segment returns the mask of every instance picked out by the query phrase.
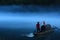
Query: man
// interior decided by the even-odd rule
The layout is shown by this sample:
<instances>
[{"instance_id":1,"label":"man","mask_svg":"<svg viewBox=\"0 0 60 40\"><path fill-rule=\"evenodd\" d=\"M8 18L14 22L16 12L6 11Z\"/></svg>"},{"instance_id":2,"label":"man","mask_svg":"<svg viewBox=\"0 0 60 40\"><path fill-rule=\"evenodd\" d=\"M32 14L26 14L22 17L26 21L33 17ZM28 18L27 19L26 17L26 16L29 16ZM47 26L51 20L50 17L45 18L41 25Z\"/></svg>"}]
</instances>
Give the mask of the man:
<instances>
[{"instance_id":1,"label":"man","mask_svg":"<svg viewBox=\"0 0 60 40\"><path fill-rule=\"evenodd\" d=\"M43 25L41 27L41 32L45 31L46 30L46 26L45 21L43 21Z\"/></svg>"},{"instance_id":2,"label":"man","mask_svg":"<svg viewBox=\"0 0 60 40\"><path fill-rule=\"evenodd\" d=\"M37 31L38 32L40 32L40 25L38 21L36 25Z\"/></svg>"}]
</instances>

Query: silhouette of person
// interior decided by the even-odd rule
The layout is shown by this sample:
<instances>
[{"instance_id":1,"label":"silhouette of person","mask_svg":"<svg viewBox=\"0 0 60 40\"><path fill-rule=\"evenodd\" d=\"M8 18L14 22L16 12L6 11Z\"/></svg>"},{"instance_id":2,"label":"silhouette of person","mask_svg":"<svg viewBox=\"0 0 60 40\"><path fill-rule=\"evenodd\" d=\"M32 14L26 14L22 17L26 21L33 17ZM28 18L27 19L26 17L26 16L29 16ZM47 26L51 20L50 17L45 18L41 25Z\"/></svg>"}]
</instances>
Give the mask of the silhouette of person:
<instances>
[{"instance_id":1,"label":"silhouette of person","mask_svg":"<svg viewBox=\"0 0 60 40\"><path fill-rule=\"evenodd\" d=\"M40 23L38 21L36 25L37 32L40 32Z\"/></svg>"},{"instance_id":2,"label":"silhouette of person","mask_svg":"<svg viewBox=\"0 0 60 40\"><path fill-rule=\"evenodd\" d=\"M41 27L41 32L44 31L45 31L46 27L45 21L43 21L43 25Z\"/></svg>"}]
</instances>

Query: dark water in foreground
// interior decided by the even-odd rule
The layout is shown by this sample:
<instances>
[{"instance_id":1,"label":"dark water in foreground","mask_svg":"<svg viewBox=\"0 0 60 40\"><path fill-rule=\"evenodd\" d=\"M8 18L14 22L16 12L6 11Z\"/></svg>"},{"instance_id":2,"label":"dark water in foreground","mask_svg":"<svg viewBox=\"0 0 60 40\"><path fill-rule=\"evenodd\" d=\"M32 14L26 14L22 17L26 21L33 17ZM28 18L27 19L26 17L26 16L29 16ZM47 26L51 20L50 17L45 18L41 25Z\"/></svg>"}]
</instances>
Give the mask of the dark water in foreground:
<instances>
[{"instance_id":1,"label":"dark water in foreground","mask_svg":"<svg viewBox=\"0 0 60 40\"><path fill-rule=\"evenodd\" d=\"M27 29L22 30L24 29L10 29L4 28L0 28L0 40L60 40L60 33L59 29L55 30L55 32L48 35L48 36L41 38L35 39L37 38L31 37L22 36L22 34L28 34L33 32L33 30ZM27 32L27 30L28 30L28 31Z\"/></svg>"}]
</instances>

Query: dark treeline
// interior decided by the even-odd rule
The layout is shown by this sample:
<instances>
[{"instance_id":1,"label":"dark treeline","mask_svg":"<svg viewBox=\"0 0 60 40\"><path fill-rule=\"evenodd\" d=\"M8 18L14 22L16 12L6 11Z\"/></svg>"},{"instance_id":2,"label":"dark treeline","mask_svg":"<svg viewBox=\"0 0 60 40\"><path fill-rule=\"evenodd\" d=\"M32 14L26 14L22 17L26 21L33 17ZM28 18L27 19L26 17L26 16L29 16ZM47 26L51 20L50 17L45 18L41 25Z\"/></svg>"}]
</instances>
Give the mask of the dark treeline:
<instances>
[{"instance_id":1,"label":"dark treeline","mask_svg":"<svg viewBox=\"0 0 60 40\"><path fill-rule=\"evenodd\" d=\"M4 5L5 4L39 4L44 5L47 4L45 5L53 4L60 3L60 1L56 0L0 0L0 4Z\"/></svg>"}]
</instances>

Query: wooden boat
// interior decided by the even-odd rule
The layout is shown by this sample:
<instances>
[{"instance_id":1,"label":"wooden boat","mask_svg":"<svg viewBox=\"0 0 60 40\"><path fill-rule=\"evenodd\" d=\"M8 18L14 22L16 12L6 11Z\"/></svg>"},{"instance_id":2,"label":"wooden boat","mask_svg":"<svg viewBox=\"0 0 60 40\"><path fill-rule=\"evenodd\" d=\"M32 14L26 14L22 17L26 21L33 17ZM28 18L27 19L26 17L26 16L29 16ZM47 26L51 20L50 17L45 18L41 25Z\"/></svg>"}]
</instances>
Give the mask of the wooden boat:
<instances>
[{"instance_id":1,"label":"wooden boat","mask_svg":"<svg viewBox=\"0 0 60 40\"><path fill-rule=\"evenodd\" d=\"M40 32L36 33L38 32L34 33L34 36L44 37L45 36L55 31L52 29L49 30L45 30L44 32Z\"/></svg>"}]
</instances>

